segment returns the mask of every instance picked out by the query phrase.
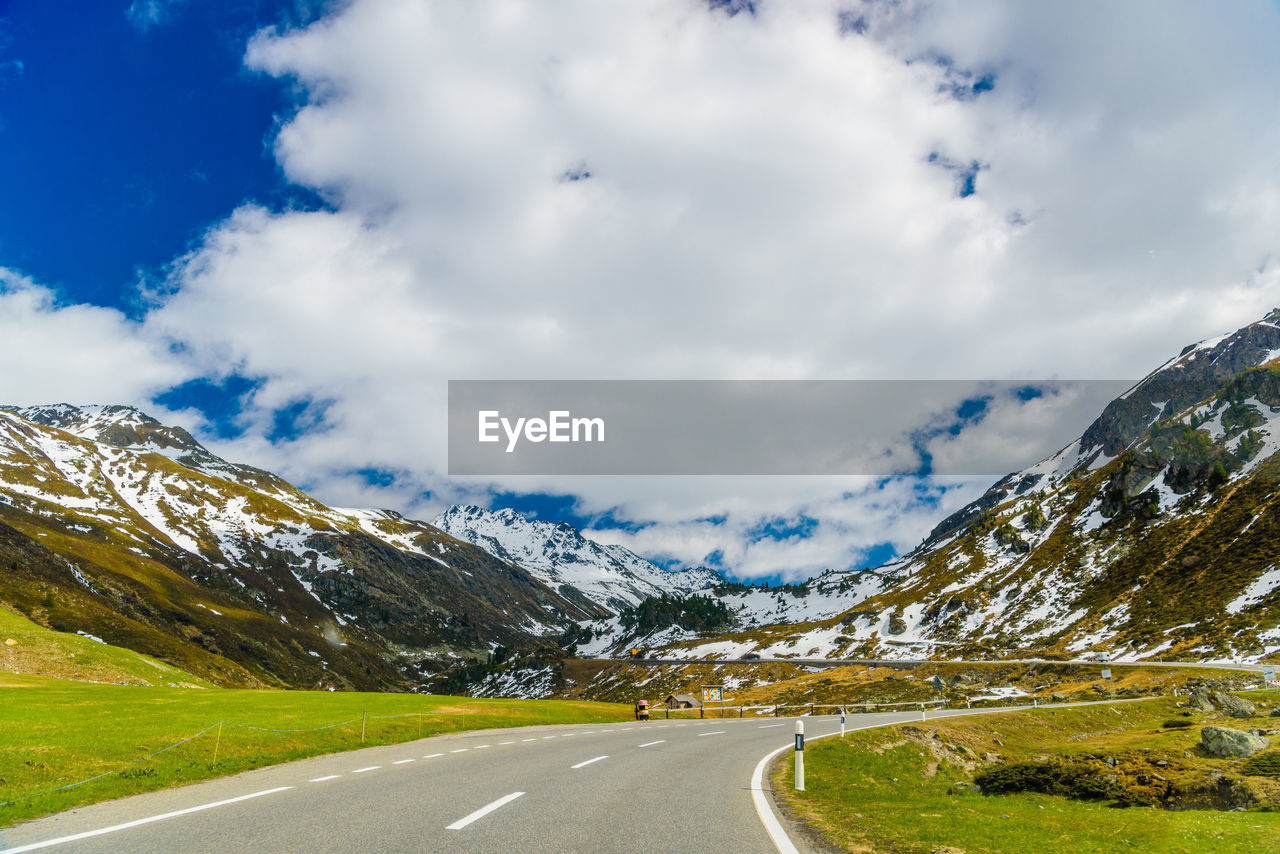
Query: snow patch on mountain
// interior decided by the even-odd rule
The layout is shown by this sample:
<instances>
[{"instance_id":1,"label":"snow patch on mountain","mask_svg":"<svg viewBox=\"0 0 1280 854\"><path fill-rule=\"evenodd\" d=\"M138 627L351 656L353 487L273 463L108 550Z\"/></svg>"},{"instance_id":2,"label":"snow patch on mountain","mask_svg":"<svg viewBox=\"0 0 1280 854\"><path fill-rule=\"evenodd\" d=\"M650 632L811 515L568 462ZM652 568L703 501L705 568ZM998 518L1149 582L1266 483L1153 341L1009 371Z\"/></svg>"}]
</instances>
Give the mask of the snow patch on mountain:
<instances>
[{"instance_id":1,"label":"snow patch on mountain","mask_svg":"<svg viewBox=\"0 0 1280 854\"><path fill-rule=\"evenodd\" d=\"M494 512L475 506L453 506L438 516L431 524L454 537L477 546L504 560L517 564L554 589L572 588L597 605L615 611L638 604L648 597L665 594L681 596L707 589L725 579L717 573L704 567L669 572L620 546L595 543L569 524L532 520L509 509Z\"/></svg>"}]
</instances>

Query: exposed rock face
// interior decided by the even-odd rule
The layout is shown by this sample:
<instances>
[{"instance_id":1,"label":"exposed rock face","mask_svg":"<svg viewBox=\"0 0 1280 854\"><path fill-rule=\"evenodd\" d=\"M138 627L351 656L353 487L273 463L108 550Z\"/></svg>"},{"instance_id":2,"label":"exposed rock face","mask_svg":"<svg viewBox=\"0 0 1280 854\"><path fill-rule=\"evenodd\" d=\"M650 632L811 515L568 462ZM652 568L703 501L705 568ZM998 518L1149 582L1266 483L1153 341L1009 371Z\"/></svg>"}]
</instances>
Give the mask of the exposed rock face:
<instances>
[{"instance_id":1,"label":"exposed rock face","mask_svg":"<svg viewBox=\"0 0 1280 854\"><path fill-rule=\"evenodd\" d=\"M1220 757L1248 757L1270 746L1268 739L1242 731L1223 727L1209 726L1201 730L1201 745L1210 755Z\"/></svg>"}]
</instances>

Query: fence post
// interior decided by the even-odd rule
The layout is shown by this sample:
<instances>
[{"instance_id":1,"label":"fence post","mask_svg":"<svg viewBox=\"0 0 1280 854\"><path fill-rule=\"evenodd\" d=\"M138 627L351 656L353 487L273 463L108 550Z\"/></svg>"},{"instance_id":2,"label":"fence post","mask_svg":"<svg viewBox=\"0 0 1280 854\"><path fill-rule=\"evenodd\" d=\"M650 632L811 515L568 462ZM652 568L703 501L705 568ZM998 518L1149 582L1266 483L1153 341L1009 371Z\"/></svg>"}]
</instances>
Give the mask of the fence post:
<instances>
[{"instance_id":1,"label":"fence post","mask_svg":"<svg viewBox=\"0 0 1280 854\"><path fill-rule=\"evenodd\" d=\"M222 729L222 722L219 722L217 735L215 743L215 751L213 761L215 765L218 759L218 755L220 746L220 740Z\"/></svg>"},{"instance_id":2,"label":"fence post","mask_svg":"<svg viewBox=\"0 0 1280 854\"><path fill-rule=\"evenodd\" d=\"M362 744L365 740L365 732L367 716L367 711L362 711L362 717L361 740Z\"/></svg>"}]
</instances>

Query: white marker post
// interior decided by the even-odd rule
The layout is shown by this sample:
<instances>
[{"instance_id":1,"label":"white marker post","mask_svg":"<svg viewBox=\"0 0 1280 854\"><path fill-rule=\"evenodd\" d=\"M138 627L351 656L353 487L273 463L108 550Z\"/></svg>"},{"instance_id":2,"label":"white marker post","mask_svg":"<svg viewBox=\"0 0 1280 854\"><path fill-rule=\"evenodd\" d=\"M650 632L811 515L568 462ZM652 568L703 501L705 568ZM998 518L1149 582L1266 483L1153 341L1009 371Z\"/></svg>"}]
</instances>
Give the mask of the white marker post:
<instances>
[{"instance_id":1,"label":"white marker post","mask_svg":"<svg viewBox=\"0 0 1280 854\"><path fill-rule=\"evenodd\" d=\"M844 708L842 707L840 720L841 726L840 734L843 739L845 736L845 723L846 721Z\"/></svg>"},{"instance_id":2,"label":"white marker post","mask_svg":"<svg viewBox=\"0 0 1280 854\"><path fill-rule=\"evenodd\" d=\"M804 725L802 720L797 720L795 726L795 790L800 791L805 791L804 778Z\"/></svg>"}]
</instances>

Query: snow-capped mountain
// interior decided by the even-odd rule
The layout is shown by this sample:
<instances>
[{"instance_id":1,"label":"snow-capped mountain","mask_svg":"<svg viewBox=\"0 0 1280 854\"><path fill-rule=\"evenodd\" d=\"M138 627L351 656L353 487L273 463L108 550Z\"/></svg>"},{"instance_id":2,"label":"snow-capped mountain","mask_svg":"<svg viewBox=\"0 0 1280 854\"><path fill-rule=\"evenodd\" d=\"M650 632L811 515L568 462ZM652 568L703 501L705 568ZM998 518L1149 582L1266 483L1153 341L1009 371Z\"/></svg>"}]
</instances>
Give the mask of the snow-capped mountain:
<instances>
[{"instance_id":1,"label":"snow-capped mountain","mask_svg":"<svg viewBox=\"0 0 1280 854\"><path fill-rule=\"evenodd\" d=\"M460 540L474 544L494 555L522 567L571 600L589 602L614 612L637 604L651 596L682 595L705 590L725 580L718 572L704 568L667 571L616 544L603 545L593 541L569 524L531 520L511 510L490 511L474 506L453 506L432 521L432 525Z\"/></svg>"},{"instance_id":2,"label":"snow-capped mountain","mask_svg":"<svg viewBox=\"0 0 1280 854\"><path fill-rule=\"evenodd\" d=\"M863 598L839 617L810 625L730 635L713 642L687 643L677 654L886 657L1019 655L1072 656L1101 649L1118 658L1258 659L1280 648L1280 316L1280 309L1236 332L1188 346L1108 406L1079 439L1045 461L999 480L978 500L941 522L919 547L900 560L862 574Z\"/></svg>"},{"instance_id":3,"label":"snow-capped mountain","mask_svg":"<svg viewBox=\"0 0 1280 854\"><path fill-rule=\"evenodd\" d=\"M127 407L58 406L0 409L0 563L0 600L45 624L84 632L161 657L223 683L410 687L415 669L430 670L457 657L483 657L494 644L534 645L601 611L568 601L523 570L425 524L388 511L335 509L324 505L269 472L224 461L198 444L190 435Z\"/></svg>"}]
</instances>

